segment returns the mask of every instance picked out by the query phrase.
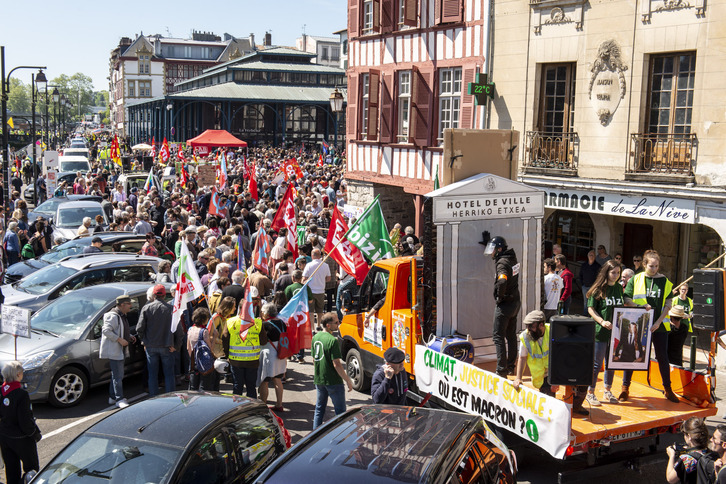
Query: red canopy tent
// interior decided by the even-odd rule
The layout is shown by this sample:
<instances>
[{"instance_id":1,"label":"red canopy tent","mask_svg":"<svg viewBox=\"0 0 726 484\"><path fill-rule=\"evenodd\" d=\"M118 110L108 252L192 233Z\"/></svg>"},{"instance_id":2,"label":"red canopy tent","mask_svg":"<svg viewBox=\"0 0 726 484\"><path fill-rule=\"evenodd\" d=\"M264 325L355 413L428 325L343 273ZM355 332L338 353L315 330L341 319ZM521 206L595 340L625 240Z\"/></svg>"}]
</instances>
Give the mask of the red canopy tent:
<instances>
[{"instance_id":1,"label":"red canopy tent","mask_svg":"<svg viewBox=\"0 0 726 484\"><path fill-rule=\"evenodd\" d=\"M209 148L220 147L247 147L247 143L237 138L225 130L209 130L209 129L198 136L187 141L187 144L193 148L202 147L209 149Z\"/></svg>"}]
</instances>

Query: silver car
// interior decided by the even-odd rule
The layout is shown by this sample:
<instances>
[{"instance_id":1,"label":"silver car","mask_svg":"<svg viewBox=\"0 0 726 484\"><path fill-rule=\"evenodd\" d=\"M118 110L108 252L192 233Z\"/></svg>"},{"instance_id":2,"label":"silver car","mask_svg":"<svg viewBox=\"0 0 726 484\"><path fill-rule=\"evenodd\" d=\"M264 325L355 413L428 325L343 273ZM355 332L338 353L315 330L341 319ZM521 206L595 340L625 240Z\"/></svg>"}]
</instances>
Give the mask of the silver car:
<instances>
[{"instance_id":1,"label":"silver car","mask_svg":"<svg viewBox=\"0 0 726 484\"><path fill-rule=\"evenodd\" d=\"M78 404L86 395L90 387L108 383L111 377L108 360L98 358L104 314L113 308L117 297L126 294L132 298L132 309L127 315L132 335L134 334L140 310L146 302L146 292L151 285L147 283L122 283L90 287L74 291L42 308L31 317L31 338L17 338L17 359L23 363L24 379L32 401L47 400L55 407L68 407ZM143 348L137 343L129 345L130 355L125 361L125 374L128 375L142 371L145 359ZM0 368L15 359L14 336L0 333ZM171 293L171 285L167 284L167 294Z\"/></svg>"},{"instance_id":2,"label":"silver car","mask_svg":"<svg viewBox=\"0 0 726 484\"><path fill-rule=\"evenodd\" d=\"M91 221L90 233L96 227L97 223L95 219L96 215L102 215L104 222L103 224L104 230L108 230L109 222L107 215L103 209L101 203L93 201L70 201L61 203L56 210L56 214L51 220L53 231L52 235L53 239L60 239L64 242L75 238L78 234L78 230L82 224L85 217L89 217Z\"/></svg>"},{"instance_id":3,"label":"silver car","mask_svg":"<svg viewBox=\"0 0 726 484\"><path fill-rule=\"evenodd\" d=\"M124 253L99 253L95 254L81 254L43 268L12 284L4 285L0 288L5 299L3 304L17 306L36 311L49 301L56 299L73 290L113 282L142 282L151 281L151 273L157 273L161 258Z\"/></svg>"}]
</instances>

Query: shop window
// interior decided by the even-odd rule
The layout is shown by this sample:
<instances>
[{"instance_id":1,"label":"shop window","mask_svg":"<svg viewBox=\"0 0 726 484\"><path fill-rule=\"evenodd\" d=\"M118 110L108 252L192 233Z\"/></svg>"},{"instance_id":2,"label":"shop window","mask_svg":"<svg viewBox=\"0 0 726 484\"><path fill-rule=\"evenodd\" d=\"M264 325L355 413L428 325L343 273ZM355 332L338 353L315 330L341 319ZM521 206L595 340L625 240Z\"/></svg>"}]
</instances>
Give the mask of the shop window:
<instances>
[{"instance_id":1,"label":"shop window","mask_svg":"<svg viewBox=\"0 0 726 484\"><path fill-rule=\"evenodd\" d=\"M545 225L545 239L554 244L558 244L562 247L562 252L566 257L568 262L581 262L587 260L587 252L595 247L595 228L589 215L585 213L573 212L569 212L558 210L550 216Z\"/></svg>"},{"instance_id":2,"label":"shop window","mask_svg":"<svg viewBox=\"0 0 726 484\"><path fill-rule=\"evenodd\" d=\"M686 274L692 274L693 270L703 268L723 253L724 248L720 237L714 230L707 226L699 224L689 225L689 242ZM723 267L723 260L715 264L715 267Z\"/></svg>"}]
</instances>

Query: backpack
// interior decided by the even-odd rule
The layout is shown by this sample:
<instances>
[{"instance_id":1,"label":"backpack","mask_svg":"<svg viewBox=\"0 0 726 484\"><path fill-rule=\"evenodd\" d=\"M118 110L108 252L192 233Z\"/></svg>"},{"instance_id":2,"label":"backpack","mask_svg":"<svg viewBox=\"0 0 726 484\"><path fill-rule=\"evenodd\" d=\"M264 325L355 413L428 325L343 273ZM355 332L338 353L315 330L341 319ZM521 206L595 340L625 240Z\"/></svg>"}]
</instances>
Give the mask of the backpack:
<instances>
[{"instance_id":1,"label":"backpack","mask_svg":"<svg viewBox=\"0 0 726 484\"><path fill-rule=\"evenodd\" d=\"M38 234L37 234L29 240L29 243L33 249L35 256L42 255L44 251L43 250L41 239L42 235Z\"/></svg>"},{"instance_id":2,"label":"backpack","mask_svg":"<svg viewBox=\"0 0 726 484\"><path fill-rule=\"evenodd\" d=\"M696 473L697 479L697 484L714 484L716 481L716 477L714 469L714 462L716 455L709 451L702 452L701 450L687 453L697 461Z\"/></svg>"},{"instance_id":3,"label":"backpack","mask_svg":"<svg viewBox=\"0 0 726 484\"><path fill-rule=\"evenodd\" d=\"M288 332L287 326L284 321L278 319L276 320L282 322L282 331L280 331L280 338L277 344L270 342L277 352L277 358L281 360L287 360L291 356L295 355L298 352L296 348L291 348L290 334ZM296 335L293 339L293 343L297 341ZM281 329L276 324L272 323L279 330Z\"/></svg>"},{"instance_id":4,"label":"backpack","mask_svg":"<svg viewBox=\"0 0 726 484\"><path fill-rule=\"evenodd\" d=\"M201 329L199 333L198 339L193 348L193 356L195 368L201 375L207 375L214 371L214 364L215 358L211 350L204 340L206 329Z\"/></svg>"},{"instance_id":5,"label":"backpack","mask_svg":"<svg viewBox=\"0 0 726 484\"><path fill-rule=\"evenodd\" d=\"M32 245L28 242L22 248L21 253L21 257L24 259L34 259L35 257L35 253Z\"/></svg>"}]
</instances>

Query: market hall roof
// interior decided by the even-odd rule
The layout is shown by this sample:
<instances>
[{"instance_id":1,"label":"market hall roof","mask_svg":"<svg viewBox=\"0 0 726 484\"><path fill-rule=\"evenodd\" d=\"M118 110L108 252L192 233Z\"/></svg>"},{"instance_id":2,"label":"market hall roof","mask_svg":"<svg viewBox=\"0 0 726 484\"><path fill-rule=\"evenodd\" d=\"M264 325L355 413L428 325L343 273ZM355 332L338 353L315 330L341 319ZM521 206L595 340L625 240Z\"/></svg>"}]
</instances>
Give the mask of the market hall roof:
<instances>
[{"instance_id":1,"label":"market hall roof","mask_svg":"<svg viewBox=\"0 0 726 484\"><path fill-rule=\"evenodd\" d=\"M240 102L273 102L288 101L300 103L328 103L333 87L329 86L321 87L314 86L310 87L294 85L282 85L240 84L229 82L168 95L166 99L173 100L214 100L218 101L225 100ZM347 99L347 90L339 89ZM159 101L166 98L159 96Z\"/></svg>"}]
</instances>

